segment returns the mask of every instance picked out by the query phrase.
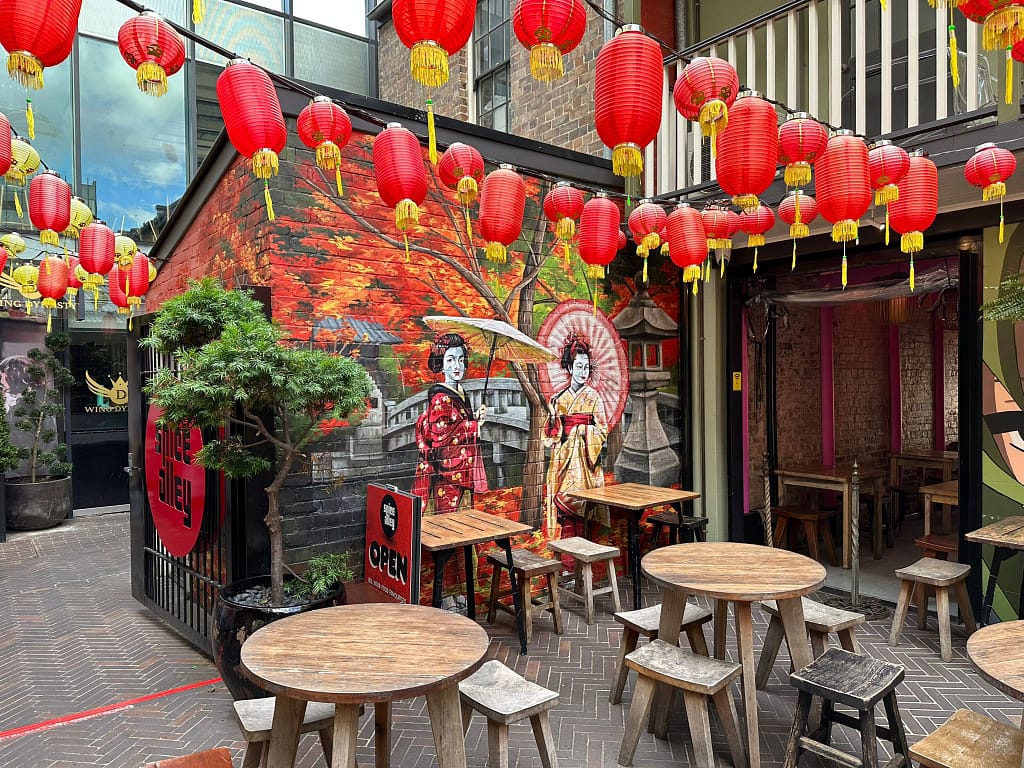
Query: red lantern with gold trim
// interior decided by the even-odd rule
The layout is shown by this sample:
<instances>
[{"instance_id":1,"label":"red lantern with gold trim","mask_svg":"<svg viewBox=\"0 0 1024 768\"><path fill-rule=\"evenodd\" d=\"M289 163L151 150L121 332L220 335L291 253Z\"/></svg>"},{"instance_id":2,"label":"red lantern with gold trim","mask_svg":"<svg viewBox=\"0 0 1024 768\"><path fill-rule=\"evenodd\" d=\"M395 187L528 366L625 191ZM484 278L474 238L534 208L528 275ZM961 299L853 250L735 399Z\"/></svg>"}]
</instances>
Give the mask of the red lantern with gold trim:
<instances>
[{"instance_id":1,"label":"red lantern with gold trim","mask_svg":"<svg viewBox=\"0 0 1024 768\"><path fill-rule=\"evenodd\" d=\"M658 248L661 244L660 232L665 226L667 215L661 206L648 199L643 199L628 216L627 223L637 247L636 251L643 261L642 282L646 284L648 280L648 258L650 251Z\"/></svg>"},{"instance_id":2,"label":"red lantern with gold trim","mask_svg":"<svg viewBox=\"0 0 1024 768\"><path fill-rule=\"evenodd\" d=\"M666 218L667 241L669 245L669 255L674 264L683 270L683 283L693 283L692 291L696 295L701 274L701 265L707 257L707 237L701 214L686 203L680 203Z\"/></svg>"},{"instance_id":3,"label":"red lantern with gold trim","mask_svg":"<svg viewBox=\"0 0 1024 768\"><path fill-rule=\"evenodd\" d=\"M899 184L900 189L898 198L890 206L892 227L901 234L901 251L910 254L910 265L909 282L912 292L915 285L914 254L923 250L923 232L932 225L937 214L938 200L938 179L937 168L924 151L919 150L910 154L910 166L907 173Z\"/></svg>"},{"instance_id":4,"label":"red lantern with gold trim","mask_svg":"<svg viewBox=\"0 0 1024 768\"><path fill-rule=\"evenodd\" d=\"M126 63L136 70L138 88L144 93L158 97L165 95L168 90L168 77L173 76L183 67L186 55L184 38L161 16L153 11L146 11L128 20L118 30L118 48Z\"/></svg>"},{"instance_id":5,"label":"red lantern with gold trim","mask_svg":"<svg viewBox=\"0 0 1024 768\"><path fill-rule=\"evenodd\" d=\"M324 170L334 170L339 197L344 193L340 171L341 165L341 148L347 145L352 133L352 123L346 111L328 96L316 96L300 113L297 119L297 131L301 140L307 147L315 149L315 160L318 167Z\"/></svg>"},{"instance_id":6,"label":"red lantern with gold trim","mask_svg":"<svg viewBox=\"0 0 1024 768\"><path fill-rule=\"evenodd\" d=\"M842 263L842 286L847 285L847 260L845 244L858 238L859 218L866 213L871 204L872 198L868 160L868 151L864 141L847 130L839 130L829 139L825 152L816 164L816 196L819 213L832 224L832 240L844 244Z\"/></svg>"},{"instance_id":7,"label":"red lantern with gold trim","mask_svg":"<svg viewBox=\"0 0 1024 768\"><path fill-rule=\"evenodd\" d=\"M129 305L132 310L141 304L142 299L148 291L150 282L150 259L142 252L136 254L130 267L126 270L122 271L122 275L125 279L124 291L127 297Z\"/></svg>"},{"instance_id":8,"label":"red lantern with gold trim","mask_svg":"<svg viewBox=\"0 0 1024 768\"><path fill-rule=\"evenodd\" d=\"M707 250L715 250L721 248L732 248L732 236L738 231L740 224L739 216L723 206L715 205L709 205L701 213L707 240Z\"/></svg>"},{"instance_id":9,"label":"red lantern with gold trim","mask_svg":"<svg viewBox=\"0 0 1024 768\"><path fill-rule=\"evenodd\" d=\"M1000 208L999 243L1004 241L1003 199L1006 193L1006 181L1015 172L1016 160L1013 153L992 143L985 143L976 147L975 154L965 163L964 174L966 179L970 184L983 189L983 201L999 199Z\"/></svg>"},{"instance_id":10,"label":"red lantern with gold trim","mask_svg":"<svg viewBox=\"0 0 1024 768\"><path fill-rule=\"evenodd\" d=\"M13 161L12 146L12 132L10 123L6 116L0 113L0 176L6 175L10 169Z\"/></svg>"},{"instance_id":11,"label":"red lantern with gold trim","mask_svg":"<svg viewBox=\"0 0 1024 768\"><path fill-rule=\"evenodd\" d=\"M612 149L613 172L617 175L628 177L640 175L643 169L643 151L656 137L661 121L661 95L663 71L661 46L643 32L639 25L625 25L617 32L616 36L602 47L597 57L594 91L595 122L598 134L604 144Z\"/></svg>"},{"instance_id":12,"label":"red lantern with gold trim","mask_svg":"<svg viewBox=\"0 0 1024 768\"><path fill-rule=\"evenodd\" d=\"M392 4L392 18L397 35L403 44L411 50L411 74L416 81L428 87L437 87L445 84L449 77L449 57L466 45L473 29L477 4L476 0L395 0Z\"/></svg>"},{"instance_id":13,"label":"red lantern with gold trim","mask_svg":"<svg viewBox=\"0 0 1024 768\"><path fill-rule=\"evenodd\" d=\"M408 232L418 223L420 207L426 197L428 184L426 171L419 142L415 135L398 122L388 123L375 139L371 150L379 195L385 204L395 209L396 226L403 236L408 261Z\"/></svg>"},{"instance_id":14,"label":"red lantern with gold trim","mask_svg":"<svg viewBox=\"0 0 1024 768\"><path fill-rule=\"evenodd\" d=\"M469 207L476 199L485 171L484 161L478 150L471 146L460 142L455 142L442 154L438 164L438 174L444 186L456 191L456 197L462 205L469 242L472 243L473 235Z\"/></svg>"},{"instance_id":15,"label":"red lantern with gold trim","mask_svg":"<svg viewBox=\"0 0 1024 768\"><path fill-rule=\"evenodd\" d=\"M37 0L4 0L0 5L0 43L8 52L7 69L10 76L26 87L40 89L44 85L43 68L59 65L69 56L73 46L82 2L78 0L52 0L42 3Z\"/></svg>"},{"instance_id":16,"label":"red lantern with gold trim","mask_svg":"<svg viewBox=\"0 0 1024 768\"><path fill-rule=\"evenodd\" d=\"M512 13L513 31L522 45L530 50L530 71L535 79L544 82L552 81L564 75L562 56L576 48L581 41L586 29L586 12L582 0L516 0Z\"/></svg>"},{"instance_id":17,"label":"red lantern with gold trim","mask_svg":"<svg viewBox=\"0 0 1024 768\"><path fill-rule=\"evenodd\" d=\"M115 264L110 271L108 281L107 280L109 297L111 301L117 308L118 314L127 315L130 313L130 306L128 302L128 298L122 286L126 283L126 279L122 277L123 268Z\"/></svg>"},{"instance_id":18,"label":"red lantern with gold trim","mask_svg":"<svg viewBox=\"0 0 1024 768\"><path fill-rule=\"evenodd\" d=\"M740 223L740 229L748 235L747 247L754 247L753 271L757 272L758 260L758 249L765 244L765 234L772 229L776 220L774 212L761 203L756 210L751 212L744 212L739 215Z\"/></svg>"},{"instance_id":19,"label":"red lantern with gold trim","mask_svg":"<svg viewBox=\"0 0 1024 768\"><path fill-rule=\"evenodd\" d=\"M79 257L81 265L88 273L101 276L107 274L113 266L115 261L115 236L112 230L101 220L97 220L82 229L79 238Z\"/></svg>"},{"instance_id":20,"label":"red lantern with gold trim","mask_svg":"<svg viewBox=\"0 0 1024 768\"><path fill-rule=\"evenodd\" d=\"M957 6L968 19L982 25L982 47L987 50L1009 49L1024 38L1024 4L1018 0L963 0Z\"/></svg>"},{"instance_id":21,"label":"red lantern with gold trim","mask_svg":"<svg viewBox=\"0 0 1024 768\"><path fill-rule=\"evenodd\" d=\"M909 156L905 150L888 140L878 140L869 149L868 158L870 182L874 190L874 205L886 205L885 244L889 244L889 204L897 199L899 193L898 185L909 169Z\"/></svg>"},{"instance_id":22,"label":"red lantern with gold trim","mask_svg":"<svg viewBox=\"0 0 1024 768\"><path fill-rule=\"evenodd\" d=\"M485 254L488 261L496 263L505 263L507 259L507 249L520 235L525 210L526 194L526 185L522 177L509 164L502 164L485 177L481 188L480 197L478 229L481 235L486 241Z\"/></svg>"},{"instance_id":23,"label":"red lantern with gold trim","mask_svg":"<svg viewBox=\"0 0 1024 768\"><path fill-rule=\"evenodd\" d=\"M581 191L571 186L570 182L560 181L546 194L543 203L545 217L555 225L555 237L563 244L566 266L568 266L570 253L569 248L569 241L576 236L576 221L582 214L584 203L584 197Z\"/></svg>"},{"instance_id":24,"label":"red lantern with gold trim","mask_svg":"<svg viewBox=\"0 0 1024 768\"><path fill-rule=\"evenodd\" d=\"M734 204L744 210L756 209L759 203L758 198L771 184L774 179L778 162L779 142L778 119L775 107L755 93L747 91L739 97L730 112L730 123L718 138L718 154L716 160L717 181L724 192L732 196Z\"/></svg>"},{"instance_id":25,"label":"red lantern with gold trim","mask_svg":"<svg viewBox=\"0 0 1024 768\"><path fill-rule=\"evenodd\" d=\"M42 297L42 304L47 310L47 334L52 330L52 310L57 307L57 302L64 298L67 292L69 272L69 267L63 258L53 255L47 255L42 261L39 267L37 290Z\"/></svg>"},{"instance_id":26,"label":"red lantern with gold trim","mask_svg":"<svg viewBox=\"0 0 1024 768\"><path fill-rule=\"evenodd\" d=\"M68 267L69 269L67 294L71 297L77 296L78 290L82 288L84 284L84 279L89 275L81 266L79 257L72 256L68 260Z\"/></svg>"},{"instance_id":27,"label":"red lantern with gold trim","mask_svg":"<svg viewBox=\"0 0 1024 768\"><path fill-rule=\"evenodd\" d=\"M712 140L712 154L717 152L717 136L728 126L728 114L739 93L739 80L735 68L727 61L717 57L695 57L685 67L673 87L673 100L679 114L686 119L699 122L703 136L710 136Z\"/></svg>"},{"instance_id":28,"label":"red lantern with gold trim","mask_svg":"<svg viewBox=\"0 0 1024 768\"><path fill-rule=\"evenodd\" d=\"M778 206L778 217L789 226L789 233L792 240L792 258L791 269L795 269L797 240L809 236L809 225L818 217L818 206L814 197L804 194L802 190L797 189L788 193L787 197Z\"/></svg>"},{"instance_id":29,"label":"red lantern with gold trim","mask_svg":"<svg viewBox=\"0 0 1024 768\"><path fill-rule=\"evenodd\" d=\"M69 227L71 219L71 188L55 171L45 171L32 178L29 187L29 214L33 225L40 229L40 243L56 246L59 245L59 234Z\"/></svg>"},{"instance_id":30,"label":"red lantern with gold trim","mask_svg":"<svg viewBox=\"0 0 1024 768\"><path fill-rule=\"evenodd\" d=\"M584 204L579 227L579 253L586 266L586 276L597 281L605 277L605 267L612 262L619 249L619 240L621 215L618 206L608 198L607 193L599 192Z\"/></svg>"},{"instance_id":31,"label":"red lantern with gold trim","mask_svg":"<svg viewBox=\"0 0 1024 768\"><path fill-rule=\"evenodd\" d=\"M0 244L0 272L1 274L7 263L10 253L5 245Z\"/></svg>"},{"instance_id":32,"label":"red lantern with gold trim","mask_svg":"<svg viewBox=\"0 0 1024 768\"><path fill-rule=\"evenodd\" d=\"M828 137L827 129L807 113L799 112L790 115L779 129L780 162L785 165L784 180L787 187L801 187L810 183L812 176L812 166L825 149Z\"/></svg>"}]
</instances>

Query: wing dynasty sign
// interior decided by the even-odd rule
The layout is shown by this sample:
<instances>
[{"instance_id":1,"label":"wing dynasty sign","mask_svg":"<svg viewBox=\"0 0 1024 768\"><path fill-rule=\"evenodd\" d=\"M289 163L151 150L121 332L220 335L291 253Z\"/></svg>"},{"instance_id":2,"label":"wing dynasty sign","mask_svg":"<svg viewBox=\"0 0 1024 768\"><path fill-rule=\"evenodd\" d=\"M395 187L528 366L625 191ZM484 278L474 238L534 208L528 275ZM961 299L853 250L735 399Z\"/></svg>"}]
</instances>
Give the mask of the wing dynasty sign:
<instances>
[{"instance_id":1,"label":"wing dynasty sign","mask_svg":"<svg viewBox=\"0 0 1024 768\"><path fill-rule=\"evenodd\" d=\"M420 554L420 513L421 499L417 496L401 492L389 486L369 484L367 490L365 577L368 583L403 603L416 604L419 598Z\"/></svg>"},{"instance_id":2,"label":"wing dynasty sign","mask_svg":"<svg viewBox=\"0 0 1024 768\"><path fill-rule=\"evenodd\" d=\"M201 429L177 430L157 426L163 409L151 404L147 416L145 451L145 473L148 499L155 526L166 549L174 557L184 557L192 550L199 536L205 505L205 470L193 462L193 458L203 445Z\"/></svg>"}]
</instances>

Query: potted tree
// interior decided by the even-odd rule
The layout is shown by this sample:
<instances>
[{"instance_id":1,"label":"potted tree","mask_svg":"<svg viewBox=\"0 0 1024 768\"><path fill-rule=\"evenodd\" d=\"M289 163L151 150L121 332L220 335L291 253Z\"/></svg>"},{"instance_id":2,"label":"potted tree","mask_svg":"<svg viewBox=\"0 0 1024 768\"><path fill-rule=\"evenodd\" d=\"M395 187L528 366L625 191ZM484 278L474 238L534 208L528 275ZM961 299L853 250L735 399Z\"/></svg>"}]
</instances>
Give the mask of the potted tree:
<instances>
[{"instance_id":1,"label":"potted tree","mask_svg":"<svg viewBox=\"0 0 1024 768\"><path fill-rule=\"evenodd\" d=\"M20 435L17 450L20 462L27 462L26 475L6 479L5 485L8 510L8 527L14 530L35 530L56 526L72 512L71 476L72 465L67 461L67 446L59 439L57 425L65 410L64 391L75 381L61 359L70 344L70 338L64 333L52 333L45 336L44 349L34 348L27 353L29 362L25 370L25 388L19 395L14 410L14 427Z\"/></svg>"},{"instance_id":2,"label":"potted tree","mask_svg":"<svg viewBox=\"0 0 1024 768\"><path fill-rule=\"evenodd\" d=\"M309 443L322 436L331 424L363 408L370 393L370 380L363 367L351 359L287 344L282 330L264 315L262 305L245 292L223 289L210 278L191 283L185 292L168 300L158 311L143 345L173 355L176 364L157 373L146 389L153 402L164 410L160 426L214 429L228 424L236 428L222 438L209 439L193 459L202 467L221 471L229 477L249 477L271 468L273 480L266 486L267 512L265 519L270 545L270 574L224 586L218 599L213 643L215 660L229 689L237 699L264 694L236 672L241 643L254 630L269 621L326 603L310 603L302 598L302 582L289 588L286 584L280 490ZM344 578L348 563L335 560L326 567L334 576L311 578L308 583ZM274 447L274 462L257 451L262 444ZM328 603L336 598L331 594L323 598Z\"/></svg>"},{"instance_id":3,"label":"potted tree","mask_svg":"<svg viewBox=\"0 0 1024 768\"><path fill-rule=\"evenodd\" d=\"M6 413L0 412L0 475L17 467L20 462L20 455L10 436L10 427L6 417ZM0 542L6 541L6 492L0 498Z\"/></svg>"}]
</instances>

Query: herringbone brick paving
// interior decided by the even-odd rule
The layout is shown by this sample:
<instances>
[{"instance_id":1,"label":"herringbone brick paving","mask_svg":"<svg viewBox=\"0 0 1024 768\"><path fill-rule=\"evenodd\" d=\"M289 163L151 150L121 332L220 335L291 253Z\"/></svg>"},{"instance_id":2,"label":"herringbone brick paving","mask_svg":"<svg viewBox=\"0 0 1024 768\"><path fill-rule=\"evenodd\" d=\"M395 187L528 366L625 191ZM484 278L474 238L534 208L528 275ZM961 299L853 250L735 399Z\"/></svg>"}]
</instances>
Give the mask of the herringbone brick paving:
<instances>
[{"instance_id":1,"label":"herringbone brick paving","mask_svg":"<svg viewBox=\"0 0 1024 768\"><path fill-rule=\"evenodd\" d=\"M213 664L149 614L130 594L127 513L74 519L46 532L12 534L0 548L0 733L217 677ZM137 768L149 761L219 746L230 746L239 765L244 746L232 714L229 695L221 684L211 684L60 726L0 740L0 768L70 768L74 766ZM588 628L577 611L564 611L565 635L555 636L547 619L539 618L528 657L520 657L510 619L488 627L492 639L491 654L534 681L559 691L562 697L550 717L562 768L595 768L615 765L632 686L628 686L621 707L608 704L608 691L621 633L608 612L609 604L599 600L599 622ZM956 709L966 707L1015 724L1020 722L1021 706L982 682L966 660L963 630L954 626L954 661L945 665L940 658L934 618L923 633L909 620L899 648L887 647L889 620L868 623L859 632L864 652L906 666L907 677L897 694L911 744L938 726ZM766 691L758 693L764 767L780 767L797 697L786 681L788 657L782 652ZM401 768L435 765L433 742L422 699L395 704L392 765ZM676 706L668 741L642 736L634 761L637 768L692 765L682 706ZM541 766L528 722L511 728L509 764L523 768ZM486 765L487 743L484 718L475 714L467 739L468 766ZM315 735L304 736L297 764L301 768L325 765ZM360 729L359 764L373 764L370 719ZM849 732L837 726L834 744L854 752ZM768 620L755 610L758 646ZM714 726L716 748L723 757L729 753ZM653 589L644 591L647 605L658 599ZM815 765L815 757L806 757L802 765Z\"/></svg>"}]
</instances>

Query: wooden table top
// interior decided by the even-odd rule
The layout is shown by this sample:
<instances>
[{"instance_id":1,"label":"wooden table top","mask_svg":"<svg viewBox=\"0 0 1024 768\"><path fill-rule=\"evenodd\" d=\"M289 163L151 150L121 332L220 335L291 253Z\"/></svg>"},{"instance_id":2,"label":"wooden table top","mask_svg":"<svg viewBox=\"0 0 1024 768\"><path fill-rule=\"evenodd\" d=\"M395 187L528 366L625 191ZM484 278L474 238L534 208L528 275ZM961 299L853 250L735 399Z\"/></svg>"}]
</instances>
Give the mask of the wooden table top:
<instances>
[{"instance_id":1,"label":"wooden table top","mask_svg":"<svg viewBox=\"0 0 1024 768\"><path fill-rule=\"evenodd\" d=\"M988 625L974 632L967 640L967 653L972 664L984 678L999 690L1018 700L1024 700L1024 622L1019 620Z\"/></svg>"},{"instance_id":2,"label":"wooden table top","mask_svg":"<svg viewBox=\"0 0 1024 768\"><path fill-rule=\"evenodd\" d=\"M423 548L429 551L437 551L486 542L532 531L532 526L477 510L471 509L461 512L437 514L423 517L421 521L421 543Z\"/></svg>"},{"instance_id":3,"label":"wooden table top","mask_svg":"<svg viewBox=\"0 0 1024 768\"><path fill-rule=\"evenodd\" d=\"M665 588L678 589L712 598L747 602L759 600L793 598L814 592L825 582L826 570L818 561L792 551L759 545L728 542L699 542L660 547L647 554L642 561L642 571L656 583Z\"/></svg>"},{"instance_id":4,"label":"wooden table top","mask_svg":"<svg viewBox=\"0 0 1024 768\"><path fill-rule=\"evenodd\" d=\"M639 511L655 506L688 501L699 498L700 494L692 491L652 486L636 483L618 483L597 488L587 489L565 490L566 495L587 501L634 511Z\"/></svg>"},{"instance_id":5,"label":"wooden table top","mask_svg":"<svg viewBox=\"0 0 1024 768\"><path fill-rule=\"evenodd\" d=\"M974 543L985 544L1019 550L1024 550L1024 517L1018 516L1011 516L966 534L965 539Z\"/></svg>"},{"instance_id":6,"label":"wooden table top","mask_svg":"<svg viewBox=\"0 0 1024 768\"><path fill-rule=\"evenodd\" d=\"M781 478L794 478L851 483L853 469L853 465L818 465L806 464L804 465L791 465L775 469L775 473ZM858 467L859 476L861 480L873 479L884 476L887 472L879 468Z\"/></svg>"},{"instance_id":7,"label":"wooden table top","mask_svg":"<svg viewBox=\"0 0 1024 768\"><path fill-rule=\"evenodd\" d=\"M425 606L387 603L337 606L301 613L269 624L255 632L241 647L242 669L249 677L273 693L311 701L342 703L384 702L424 694L467 677L481 665L490 642L482 626L458 614Z\"/></svg>"},{"instance_id":8,"label":"wooden table top","mask_svg":"<svg viewBox=\"0 0 1024 768\"><path fill-rule=\"evenodd\" d=\"M938 462L953 461L957 461L959 457L958 452L954 451L922 450L904 450L897 452L891 452L887 455L891 458L913 460L933 460Z\"/></svg>"},{"instance_id":9,"label":"wooden table top","mask_svg":"<svg viewBox=\"0 0 1024 768\"><path fill-rule=\"evenodd\" d=\"M940 497L951 500L951 503L957 503L959 495L959 480L951 480L945 482L922 486L918 489L921 494L927 494L933 497L933 500L939 500Z\"/></svg>"}]
</instances>

